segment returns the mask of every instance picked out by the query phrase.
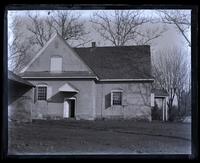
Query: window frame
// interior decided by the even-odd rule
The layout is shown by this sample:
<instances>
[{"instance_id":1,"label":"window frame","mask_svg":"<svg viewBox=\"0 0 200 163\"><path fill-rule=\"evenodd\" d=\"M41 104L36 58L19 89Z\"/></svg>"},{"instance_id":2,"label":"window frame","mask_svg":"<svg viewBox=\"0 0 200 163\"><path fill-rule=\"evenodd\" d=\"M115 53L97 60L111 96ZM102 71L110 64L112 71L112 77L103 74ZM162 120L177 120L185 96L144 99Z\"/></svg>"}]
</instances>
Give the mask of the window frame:
<instances>
[{"instance_id":1,"label":"window frame","mask_svg":"<svg viewBox=\"0 0 200 163\"><path fill-rule=\"evenodd\" d=\"M111 93L111 106L122 106L123 92L123 90L112 90ZM120 101L121 99L121 104L114 104L113 101L113 97L114 93L121 93L121 98Z\"/></svg>"},{"instance_id":2,"label":"window frame","mask_svg":"<svg viewBox=\"0 0 200 163\"><path fill-rule=\"evenodd\" d=\"M36 86L37 91L37 95L36 98L37 96L37 101L46 101L47 99L47 92L48 86L44 84L40 84ZM45 98L46 99L39 99L39 89L38 88L41 87L46 87ZM41 98L41 97L40 96L40 98Z\"/></svg>"},{"instance_id":3,"label":"window frame","mask_svg":"<svg viewBox=\"0 0 200 163\"><path fill-rule=\"evenodd\" d=\"M53 55L55 56L51 56L50 59L50 72L62 72L63 70L63 57L58 55ZM61 60L61 70L55 70L57 71L53 70L52 69L52 60L55 58L60 58Z\"/></svg>"}]
</instances>

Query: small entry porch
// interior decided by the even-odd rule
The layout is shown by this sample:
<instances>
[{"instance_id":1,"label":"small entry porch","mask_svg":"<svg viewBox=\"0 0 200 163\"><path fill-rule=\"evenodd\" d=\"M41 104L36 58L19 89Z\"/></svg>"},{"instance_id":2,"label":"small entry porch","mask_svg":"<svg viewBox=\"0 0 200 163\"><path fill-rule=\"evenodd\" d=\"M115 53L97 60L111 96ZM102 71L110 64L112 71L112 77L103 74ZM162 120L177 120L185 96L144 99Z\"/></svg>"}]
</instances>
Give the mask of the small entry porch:
<instances>
[{"instance_id":1,"label":"small entry porch","mask_svg":"<svg viewBox=\"0 0 200 163\"><path fill-rule=\"evenodd\" d=\"M63 118L72 119L76 118L76 100L77 102L76 94L79 92L78 89L74 88L75 87L68 83L65 84L59 88L59 91L63 93L64 97L63 106Z\"/></svg>"},{"instance_id":2,"label":"small entry porch","mask_svg":"<svg viewBox=\"0 0 200 163\"><path fill-rule=\"evenodd\" d=\"M168 106L167 108L168 95L167 91L162 89L153 89L152 91L153 97L152 104L153 102L152 109L152 120L157 120L164 121L162 122L168 121Z\"/></svg>"},{"instance_id":3,"label":"small entry porch","mask_svg":"<svg viewBox=\"0 0 200 163\"><path fill-rule=\"evenodd\" d=\"M65 98L64 101L63 116L63 118L75 118L75 108L76 100L73 96L72 98Z\"/></svg>"}]
</instances>

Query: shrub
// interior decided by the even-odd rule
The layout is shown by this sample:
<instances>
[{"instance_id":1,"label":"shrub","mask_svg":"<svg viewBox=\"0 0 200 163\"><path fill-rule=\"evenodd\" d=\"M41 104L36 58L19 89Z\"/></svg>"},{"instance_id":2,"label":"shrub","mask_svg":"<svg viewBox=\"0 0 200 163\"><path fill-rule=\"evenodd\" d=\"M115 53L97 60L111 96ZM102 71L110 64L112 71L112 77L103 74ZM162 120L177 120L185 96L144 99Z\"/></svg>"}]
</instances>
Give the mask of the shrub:
<instances>
[{"instance_id":1,"label":"shrub","mask_svg":"<svg viewBox=\"0 0 200 163\"><path fill-rule=\"evenodd\" d=\"M155 105L152 109L152 113L151 111L152 116L152 120L162 120L161 114L162 116L161 112L162 112L159 108L157 104L155 102Z\"/></svg>"},{"instance_id":2,"label":"shrub","mask_svg":"<svg viewBox=\"0 0 200 163\"><path fill-rule=\"evenodd\" d=\"M172 121L178 121L180 118L180 114L178 109L177 106L172 106L171 110L169 107L169 119L167 120Z\"/></svg>"}]
</instances>

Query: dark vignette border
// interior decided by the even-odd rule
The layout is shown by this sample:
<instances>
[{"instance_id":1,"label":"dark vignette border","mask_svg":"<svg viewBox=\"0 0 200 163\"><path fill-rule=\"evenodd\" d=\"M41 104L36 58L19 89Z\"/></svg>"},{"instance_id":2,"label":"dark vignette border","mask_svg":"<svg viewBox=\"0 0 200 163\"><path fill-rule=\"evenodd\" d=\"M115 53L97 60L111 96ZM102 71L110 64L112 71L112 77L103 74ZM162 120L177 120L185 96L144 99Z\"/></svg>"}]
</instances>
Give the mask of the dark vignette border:
<instances>
[{"instance_id":1,"label":"dark vignette border","mask_svg":"<svg viewBox=\"0 0 200 163\"><path fill-rule=\"evenodd\" d=\"M4 8L3 13L3 33L2 37L3 45L2 50L3 48L3 55L2 63L3 69L2 78L2 100L3 98L2 105L2 110L1 108L2 114L1 121L2 126L1 142L1 159L43 159L74 159L72 158L81 159L143 159L182 159L191 160L199 158L198 133L198 94L197 90L198 86L198 75L197 77L198 69L198 6L192 5L184 5L178 4L174 5L164 4L160 5L156 4L135 5L131 4L74 4L30 4L16 4L14 5L8 5ZM192 84L192 155L73 155L69 155L65 156L61 155L19 155L21 156L13 155L7 155L8 145L8 121L7 123L8 115L7 108L8 104L7 102L8 98L7 87L8 87L7 82L8 81L7 76L7 39L8 41L7 34L7 11L10 10L34 10L57 9L64 9L79 10L88 9L92 10L99 9L190 9L192 10L191 17L192 17L191 38L192 43L191 52L192 53L191 58L192 68L191 66Z\"/></svg>"}]
</instances>

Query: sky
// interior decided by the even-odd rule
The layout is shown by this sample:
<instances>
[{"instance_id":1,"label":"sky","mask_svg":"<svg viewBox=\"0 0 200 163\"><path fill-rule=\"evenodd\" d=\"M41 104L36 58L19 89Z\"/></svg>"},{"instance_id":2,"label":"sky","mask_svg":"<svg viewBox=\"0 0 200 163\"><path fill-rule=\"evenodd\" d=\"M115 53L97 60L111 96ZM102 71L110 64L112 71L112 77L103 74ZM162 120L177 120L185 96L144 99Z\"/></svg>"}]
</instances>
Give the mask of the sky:
<instances>
[{"instance_id":1,"label":"sky","mask_svg":"<svg viewBox=\"0 0 200 163\"><path fill-rule=\"evenodd\" d=\"M176 29L171 26L168 26L168 31L166 32L159 38L154 41L155 43L151 46L153 46L153 49L157 49L170 47L175 46L181 46L184 44L184 40L182 36L178 33ZM17 15L23 17L27 15L27 10L10 10L12 11L8 11L8 23L9 25L11 21L12 23L12 18ZM86 20L86 22L89 22L89 20L92 14L99 10L75 10L75 12L80 13L82 18ZM147 17L152 16L150 17L156 18L158 17L155 11L156 10L142 10L144 15ZM99 39L100 39L96 33L95 32L91 27L91 25L88 25L87 28L91 28L89 31L91 31L91 35L95 41L95 38L97 43ZM46 10L37 10L37 12L41 17L43 16L47 16L47 12L44 11ZM112 10L106 10L107 13L111 13L114 11ZM35 10L29 10L29 12L35 13ZM13 36L9 37L12 38L12 37ZM97 44L98 46L98 43Z\"/></svg>"}]
</instances>

